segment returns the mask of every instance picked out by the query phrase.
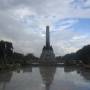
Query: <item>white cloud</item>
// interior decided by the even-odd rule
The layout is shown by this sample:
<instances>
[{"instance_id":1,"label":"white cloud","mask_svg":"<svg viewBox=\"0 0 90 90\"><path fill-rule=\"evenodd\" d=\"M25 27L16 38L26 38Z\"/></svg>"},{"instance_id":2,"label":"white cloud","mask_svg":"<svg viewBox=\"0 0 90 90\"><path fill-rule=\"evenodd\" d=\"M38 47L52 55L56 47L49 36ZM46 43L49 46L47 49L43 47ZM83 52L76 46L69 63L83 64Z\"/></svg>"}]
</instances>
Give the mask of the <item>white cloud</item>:
<instances>
[{"instance_id":1,"label":"white cloud","mask_svg":"<svg viewBox=\"0 0 90 90\"><path fill-rule=\"evenodd\" d=\"M89 36L87 35L83 35L79 36L76 36L72 38L72 40L76 40L85 39Z\"/></svg>"}]
</instances>

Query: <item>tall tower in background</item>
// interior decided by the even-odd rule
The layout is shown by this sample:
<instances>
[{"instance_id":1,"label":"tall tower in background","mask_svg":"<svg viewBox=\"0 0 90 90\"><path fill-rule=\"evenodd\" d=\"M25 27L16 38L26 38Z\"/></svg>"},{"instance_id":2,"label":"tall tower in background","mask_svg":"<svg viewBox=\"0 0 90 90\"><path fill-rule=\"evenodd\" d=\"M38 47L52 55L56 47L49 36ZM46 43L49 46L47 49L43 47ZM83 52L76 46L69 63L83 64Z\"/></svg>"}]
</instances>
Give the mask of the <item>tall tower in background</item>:
<instances>
[{"instance_id":1,"label":"tall tower in background","mask_svg":"<svg viewBox=\"0 0 90 90\"><path fill-rule=\"evenodd\" d=\"M48 64L55 63L55 56L52 46L50 44L50 35L49 26L46 26L46 44L43 48L40 58L40 62L44 64L46 63L46 64L50 63Z\"/></svg>"},{"instance_id":2,"label":"tall tower in background","mask_svg":"<svg viewBox=\"0 0 90 90\"><path fill-rule=\"evenodd\" d=\"M46 47L50 47L50 35L49 30L49 26L46 26Z\"/></svg>"}]
</instances>

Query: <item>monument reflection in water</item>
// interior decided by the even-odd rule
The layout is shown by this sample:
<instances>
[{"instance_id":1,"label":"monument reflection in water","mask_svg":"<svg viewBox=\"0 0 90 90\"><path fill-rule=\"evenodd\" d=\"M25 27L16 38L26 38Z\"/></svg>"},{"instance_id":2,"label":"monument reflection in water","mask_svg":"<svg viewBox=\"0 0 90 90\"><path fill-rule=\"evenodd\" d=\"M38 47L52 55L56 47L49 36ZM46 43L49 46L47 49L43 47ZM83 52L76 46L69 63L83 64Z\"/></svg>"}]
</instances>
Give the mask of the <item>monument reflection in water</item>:
<instances>
[{"instance_id":1,"label":"monument reflection in water","mask_svg":"<svg viewBox=\"0 0 90 90\"><path fill-rule=\"evenodd\" d=\"M19 73L14 71L15 72L5 72L0 73L0 90L90 90L90 70L82 69L84 68L70 67L57 67L57 69L56 71L56 67L48 67L50 66L46 67L46 66L44 67L37 67L37 68L35 67L31 68L33 67L22 68ZM44 86L43 88L42 84L43 82ZM67 77L69 78L66 78Z\"/></svg>"},{"instance_id":2,"label":"monument reflection in water","mask_svg":"<svg viewBox=\"0 0 90 90\"><path fill-rule=\"evenodd\" d=\"M45 90L49 90L50 89L50 85L51 85L54 79L54 76L56 71L56 67L40 67L40 72L43 82L43 83L45 86Z\"/></svg>"}]
</instances>

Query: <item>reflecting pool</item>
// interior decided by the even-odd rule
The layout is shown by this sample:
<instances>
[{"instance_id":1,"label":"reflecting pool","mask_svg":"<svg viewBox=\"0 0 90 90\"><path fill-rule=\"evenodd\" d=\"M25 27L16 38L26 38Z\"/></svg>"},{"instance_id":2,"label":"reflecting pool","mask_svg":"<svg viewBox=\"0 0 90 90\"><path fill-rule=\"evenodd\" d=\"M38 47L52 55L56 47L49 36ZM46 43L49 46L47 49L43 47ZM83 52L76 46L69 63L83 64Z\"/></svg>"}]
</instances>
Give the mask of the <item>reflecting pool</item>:
<instances>
[{"instance_id":1,"label":"reflecting pool","mask_svg":"<svg viewBox=\"0 0 90 90\"><path fill-rule=\"evenodd\" d=\"M75 67L54 67L45 66L41 67L26 67L19 69L15 71L9 72L4 72L0 73L0 90L90 90L90 70L88 70L83 68L77 67L79 68Z\"/></svg>"}]
</instances>

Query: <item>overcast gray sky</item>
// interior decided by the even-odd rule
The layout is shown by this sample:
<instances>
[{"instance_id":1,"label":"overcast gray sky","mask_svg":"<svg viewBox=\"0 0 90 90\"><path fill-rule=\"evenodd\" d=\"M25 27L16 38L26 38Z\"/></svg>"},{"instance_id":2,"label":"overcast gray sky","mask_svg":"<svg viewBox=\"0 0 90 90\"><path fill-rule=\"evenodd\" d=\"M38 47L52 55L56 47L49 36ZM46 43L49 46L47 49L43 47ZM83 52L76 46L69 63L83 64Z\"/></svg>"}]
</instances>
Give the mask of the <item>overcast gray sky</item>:
<instances>
[{"instance_id":1,"label":"overcast gray sky","mask_svg":"<svg viewBox=\"0 0 90 90\"><path fill-rule=\"evenodd\" d=\"M85 45L90 44L90 0L0 0L0 40L5 40L13 42L14 50L25 54L29 53L33 53L37 56L40 56L42 49L45 44L45 33L46 25L48 25L50 26L51 44L53 46L55 54L58 55L64 55L67 53L75 52L76 51Z\"/></svg>"}]
</instances>

